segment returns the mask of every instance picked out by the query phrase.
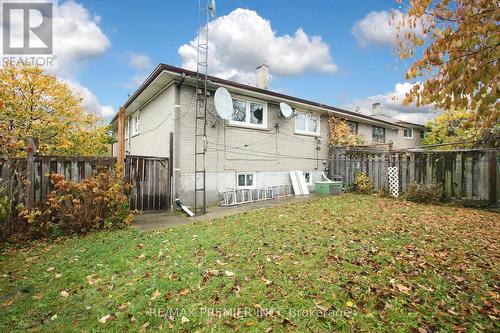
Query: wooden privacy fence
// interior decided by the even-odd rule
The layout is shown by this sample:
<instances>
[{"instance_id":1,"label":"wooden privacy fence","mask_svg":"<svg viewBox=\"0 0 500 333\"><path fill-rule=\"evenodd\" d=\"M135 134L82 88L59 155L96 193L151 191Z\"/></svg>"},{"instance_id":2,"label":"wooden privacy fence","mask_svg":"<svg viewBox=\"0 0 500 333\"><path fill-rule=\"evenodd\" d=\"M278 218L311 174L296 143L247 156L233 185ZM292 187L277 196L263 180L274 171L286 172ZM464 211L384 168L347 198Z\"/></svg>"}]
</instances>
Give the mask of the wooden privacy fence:
<instances>
[{"instance_id":1,"label":"wooden privacy fence","mask_svg":"<svg viewBox=\"0 0 500 333\"><path fill-rule=\"evenodd\" d=\"M377 191L383 187L387 188L388 184L387 167L397 167L399 179L399 192L405 192L411 183L430 184L441 184L447 197L468 202L473 202L477 204L487 204L498 205L500 198L500 150L485 149L481 150L433 151L420 151L416 152L363 150L334 148L331 152L330 171L330 176L341 176L346 186L353 185L356 173L361 172L366 173L369 177Z\"/></svg>"},{"instance_id":2,"label":"wooden privacy fence","mask_svg":"<svg viewBox=\"0 0 500 333\"><path fill-rule=\"evenodd\" d=\"M18 191L8 191L16 194L15 202L24 202L27 207L42 207L47 201L48 194L53 190L53 185L50 180L50 175L55 174L61 174L65 176L65 179L78 182L91 176L93 172L99 168L113 169L116 163L116 158L108 157L76 157L29 155L27 159L0 160L0 177L5 186L12 188L16 187ZM25 178L27 182L23 183L20 177L16 177L16 174Z\"/></svg>"},{"instance_id":3,"label":"wooden privacy fence","mask_svg":"<svg viewBox=\"0 0 500 333\"><path fill-rule=\"evenodd\" d=\"M24 159L18 159L8 160L0 159L0 187L7 188L7 193L12 194L15 203L23 203L28 207L41 207L46 204L49 193L54 189L50 179L51 174L63 174L67 180L78 182L91 176L96 170L109 169L114 169L117 159L113 157L74 157L29 155ZM132 185L127 194L131 209L146 210L167 210L170 206L170 189L168 159L136 156L127 156L125 160L125 181Z\"/></svg>"},{"instance_id":4,"label":"wooden privacy fence","mask_svg":"<svg viewBox=\"0 0 500 333\"><path fill-rule=\"evenodd\" d=\"M127 156L125 162L125 180L132 185L131 189L128 194L130 208L145 211L166 210L171 206L171 200L169 164L168 158L163 158L139 156Z\"/></svg>"}]
</instances>

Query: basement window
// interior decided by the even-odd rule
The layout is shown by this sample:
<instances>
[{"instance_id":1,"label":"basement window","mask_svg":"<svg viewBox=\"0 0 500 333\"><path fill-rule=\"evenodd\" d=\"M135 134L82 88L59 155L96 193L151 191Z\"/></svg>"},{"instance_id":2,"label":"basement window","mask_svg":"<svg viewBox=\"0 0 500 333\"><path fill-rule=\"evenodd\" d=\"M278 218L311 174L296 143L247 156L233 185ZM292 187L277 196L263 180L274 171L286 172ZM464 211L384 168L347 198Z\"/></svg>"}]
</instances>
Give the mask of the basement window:
<instances>
[{"instance_id":1,"label":"basement window","mask_svg":"<svg viewBox=\"0 0 500 333\"><path fill-rule=\"evenodd\" d=\"M230 125L240 125L249 127L266 128L267 124L267 104L254 101L236 98L233 101L233 114L230 120Z\"/></svg>"},{"instance_id":2,"label":"basement window","mask_svg":"<svg viewBox=\"0 0 500 333\"><path fill-rule=\"evenodd\" d=\"M253 188L255 183L255 174L253 173L240 173L239 172L237 181L238 183L238 188Z\"/></svg>"},{"instance_id":3,"label":"basement window","mask_svg":"<svg viewBox=\"0 0 500 333\"><path fill-rule=\"evenodd\" d=\"M372 141L375 143L385 143L385 128L374 126L373 125L372 134Z\"/></svg>"},{"instance_id":4,"label":"basement window","mask_svg":"<svg viewBox=\"0 0 500 333\"><path fill-rule=\"evenodd\" d=\"M312 177L311 172L304 172L304 176L306 184L308 185L312 185Z\"/></svg>"},{"instance_id":5,"label":"basement window","mask_svg":"<svg viewBox=\"0 0 500 333\"><path fill-rule=\"evenodd\" d=\"M298 112L297 111L295 119L295 134L303 134L308 135L319 136L320 130L319 123L320 123L318 115L312 113Z\"/></svg>"},{"instance_id":6,"label":"basement window","mask_svg":"<svg viewBox=\"0 0 500 333\"><path fill-rule=\"evenodd\" d=\"M413 137L413 129L409 128L405 128L403 132L404 139L405 138L412 139Z\"/></svg>"}]
</instances>

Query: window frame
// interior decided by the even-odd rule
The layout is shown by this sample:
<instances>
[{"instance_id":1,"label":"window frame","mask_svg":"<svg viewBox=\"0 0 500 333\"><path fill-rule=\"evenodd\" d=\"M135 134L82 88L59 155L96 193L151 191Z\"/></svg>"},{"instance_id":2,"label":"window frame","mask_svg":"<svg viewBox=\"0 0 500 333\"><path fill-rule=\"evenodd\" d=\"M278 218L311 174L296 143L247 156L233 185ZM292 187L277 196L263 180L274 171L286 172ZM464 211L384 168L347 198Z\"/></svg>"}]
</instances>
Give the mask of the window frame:
<instances>
[{"instance_id":1,"label":"window frame","mask_svg":"<svg viewBox=\"0 0 500 333\"><path fill-rule=\"evenodd\" d=\"M236 96L231 99L242 101L246 103L245 114L245 122L241 121L233 120L231 114L231 118L229 120L229 125L242 127L262 129L267 129L267 124L268 106L267 102L255 99L248 98L246 97ZM256 124L250 122L251 116L251 103L263 105L263 115L262 124ZM233 115L234 113L234 107L233 109Z\"/></svg>"},{"instance_id":2,"label":"window frame","mask_svg":"<svg viewBox=\"0 0 500 333\"><path fill-rule=\"evenodd\" d=\"M254 189L256 186L256 173L252 172L238 172L237 175L236 180L236 184L238 189ZM245 184L244 186L240 186L239 183L239 179L243 174L245 177ZM247 180L247 178L250 174L252 177L252 184L251 186L247 185L248 178Z\"/></svg>"},{"instance_id":3,"label":"window frame","mask_svg":"<svg viewBox=\"0 0 500 333\"><path fill-rule=\"evenodd\" d=\"M414 131L413 128L404 128L403 131L403 138L408 139L413 139L414 137L414 133L413 135ZM405 135L407 130L409 130L411 134L412 135L408 136Z\"/></svg>"},{"instance_id":4,"label":"window frame","mask_svg":"<svg viewBox=\"0 0 500 333\"><path fill-rule=\"evenodd\" d=\"M131 137L133 137L140 134L140 112L138 111L131 116L132 121L131 122Z\"/></svg>"},{"instance_id":5,"label":"window frame","mask_svg":"<svg viewBox=\"0 0 500 333\"><path fill-rule=\"evenodd\" d=\"M321 117L316 113L312 112L300 111L296 111L294 116L295 120L294 131L295 134L312 136L316 137L320 137ZM307 130L309 121L309 116L312 116L311 115L315 116L317 119L317 130L318 131L314 132ZM303 130L297 129L297 119L299 115L304 115L305 117L305 126L306 130Z\"/></svg>"},{"instance_id":6,"label":"window frame","mask_svg":"<svg viewBox=\"0 0 500 333\"><path fill-rule=\"evenodd\" d=\"M128 140L130 136L130 127L129 129L131 122L131 118L130 116L126 118L125 131L125 140Z\"/></svg>"},{"instance_id":7,"label":"window frame","mask_svg":"<svg viewBox=\"0 0 500 333\"><path fill-rule=\"evenodd\" d=\"M358 134L358 122L356 122L351 120L347 120L346 122L350 129L353 134ZM354 133L352 130L351 125L354 125Z\"/></svg>"},{"instance_id":8,"label":"window frame","mask_svg":"<svg viewBox=\"0 0 500 333\"><path fill-rule=\"evenodd\" d=\"M312 174L313 176L312 172L308 171L304 171L306 172L303 172L306 185L310 185L309 186L313 185L313 179ZM309 174L309 181L307 181L306 173L307 174Z\"/></svg>"},{"instance_id":9,"label":"window frame","mask_svg":"<svg viewBox=\"0 0 500 333\"><path fill-rule=\"evenodd\" d=\"M386 139L386 129L383 127L377 126L373 125L375 126L372 126L372 142L375 143L385 143ZM382 141L378 141L374 140L374 132L376 128L384 130L383 131L383 139Z\"/></svg>"}]
</instances>

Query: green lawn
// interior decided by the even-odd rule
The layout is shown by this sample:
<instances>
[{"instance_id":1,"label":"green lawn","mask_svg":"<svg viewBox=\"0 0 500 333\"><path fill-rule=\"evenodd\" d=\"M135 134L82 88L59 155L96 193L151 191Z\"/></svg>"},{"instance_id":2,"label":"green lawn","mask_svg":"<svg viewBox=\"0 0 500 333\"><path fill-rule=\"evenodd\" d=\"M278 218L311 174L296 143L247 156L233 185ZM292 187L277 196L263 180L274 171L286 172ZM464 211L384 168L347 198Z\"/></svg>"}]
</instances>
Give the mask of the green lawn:
<instances>
[{"instance_id":1,"label":"green lawn","mask_svg":"<svg viewBox=\"0 0 500 333\"><path fill-rule=\"evenodd\" d=\"M0 332L17 331L75 331L90 332L102 331L249 332L296 332L365 331L376 332L499 331L499 309L500 253L499 248L500 214L479 210L414 204L398 200L356 195L344 195L294 203L194 225L181 226L159 232L142 233L132 230L96 233L82 238L61 239L51 244L39 242L17 249L3 248L0 262Z\"/></svg>"}]
</instances>

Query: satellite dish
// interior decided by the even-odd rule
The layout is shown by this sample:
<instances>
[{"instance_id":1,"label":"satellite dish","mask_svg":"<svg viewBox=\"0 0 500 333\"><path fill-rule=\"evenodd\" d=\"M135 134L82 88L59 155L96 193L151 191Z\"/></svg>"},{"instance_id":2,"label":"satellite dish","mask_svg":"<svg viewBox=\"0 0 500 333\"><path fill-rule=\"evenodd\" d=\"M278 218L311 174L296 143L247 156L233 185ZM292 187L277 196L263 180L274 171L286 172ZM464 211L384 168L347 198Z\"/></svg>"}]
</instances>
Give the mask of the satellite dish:
<instances>
[{"instance_id":1,"label":"satellite dish","mask_svg":"<svg viewBox=\"0 0 500 333\"><path fill-rule=\"evenodd\" d=\"M285 118L290 118L294 113L292 108L287 104L283 102L280 103L280 108L282 116Z\"/></svg>"},{"instance_id":2,"label":"satellite dish","mask_svg":"<svg viewBox=\"0 0 500 333\"><path fill-rule=\"evenodd\" d=\"M228 90L223 87L221 87L216 90L214 97L214 101L216 110L218 114L222 119L226 120L230 118L233 114L234 110L233 109L233 103L232 98Z\"/></svg>"},{"instance_id":3,"label":"satellite dish","mask_svg":"<svg viewBox=\"0 0 500 333\"><path fill-rule=\"evenodd\" d=\"M212 0L208 8L211 13L211 16L214 17L215 17L216 9L216 5L215 0Z\"/></svg>"}]
</instances>

